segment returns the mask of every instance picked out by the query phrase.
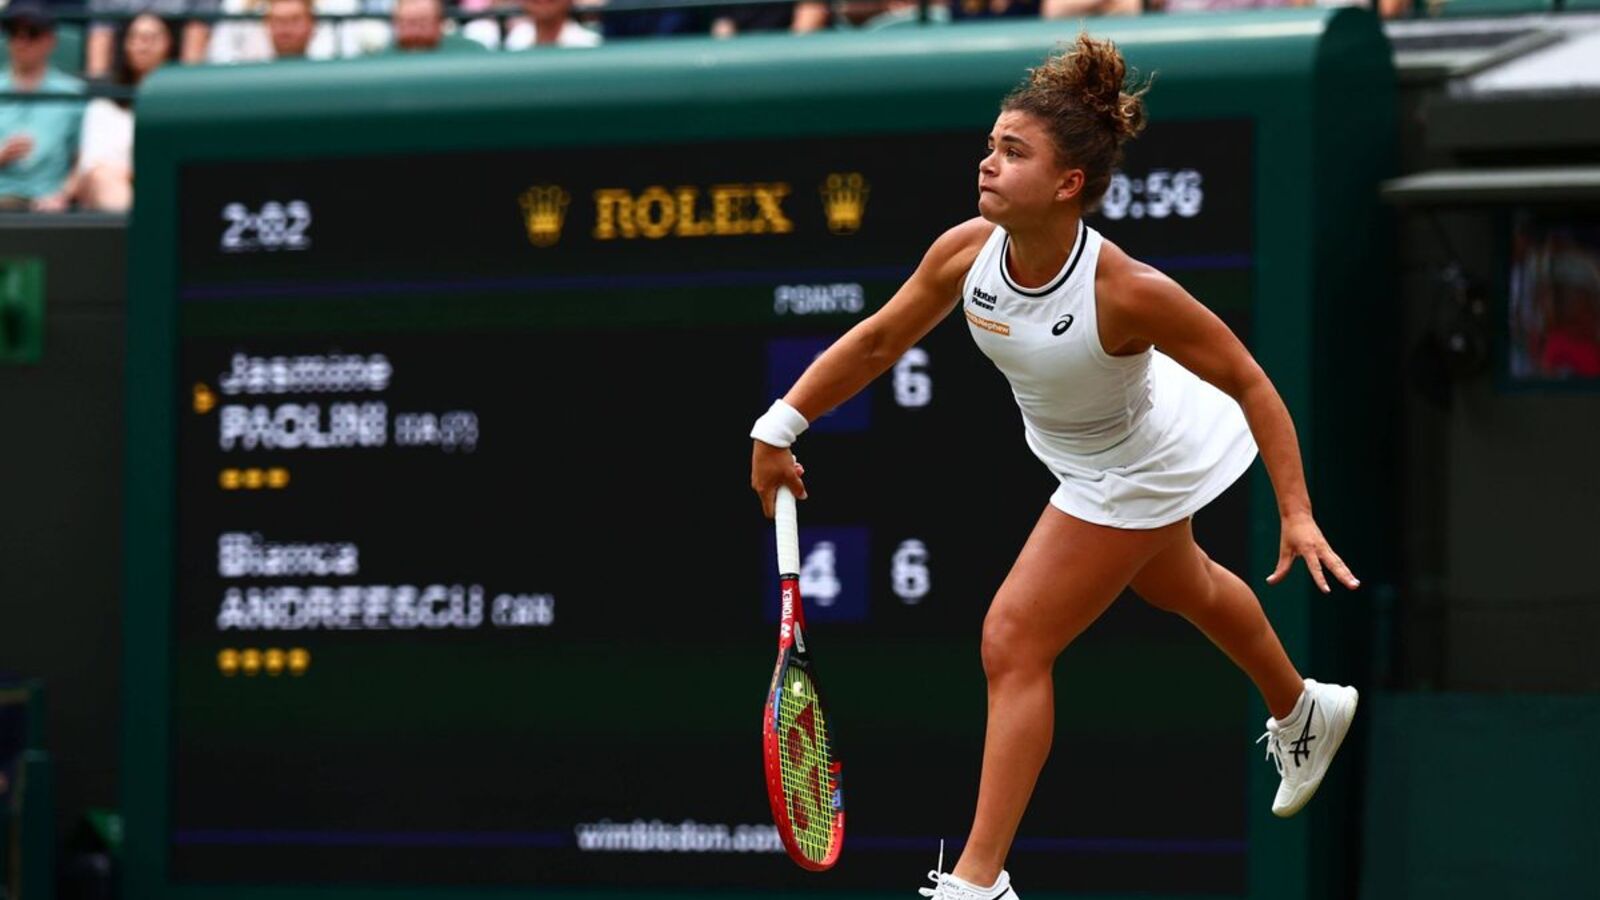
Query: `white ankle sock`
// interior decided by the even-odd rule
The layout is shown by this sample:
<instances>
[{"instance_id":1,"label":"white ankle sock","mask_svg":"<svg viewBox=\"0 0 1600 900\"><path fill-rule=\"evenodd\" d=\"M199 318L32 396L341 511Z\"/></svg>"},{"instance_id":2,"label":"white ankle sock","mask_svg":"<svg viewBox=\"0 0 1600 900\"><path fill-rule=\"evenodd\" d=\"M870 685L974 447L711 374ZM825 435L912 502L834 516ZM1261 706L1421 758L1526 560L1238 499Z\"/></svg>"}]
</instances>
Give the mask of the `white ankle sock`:
<instances>
[{"instance_id":1,"label":"white ankle sock","mask_svg":"<svg viewBox=\"0 0 1600 900\"><path fill-rule=\"evenodd\" d=\"M1003 872L1001 876L997 876L995 882L988 886L981 886L960 878L951 874L947 876L952 880L963 886L975 891L986 894L992 893L1000 883L1003 877Z\"/></svg>"}]
</instances>

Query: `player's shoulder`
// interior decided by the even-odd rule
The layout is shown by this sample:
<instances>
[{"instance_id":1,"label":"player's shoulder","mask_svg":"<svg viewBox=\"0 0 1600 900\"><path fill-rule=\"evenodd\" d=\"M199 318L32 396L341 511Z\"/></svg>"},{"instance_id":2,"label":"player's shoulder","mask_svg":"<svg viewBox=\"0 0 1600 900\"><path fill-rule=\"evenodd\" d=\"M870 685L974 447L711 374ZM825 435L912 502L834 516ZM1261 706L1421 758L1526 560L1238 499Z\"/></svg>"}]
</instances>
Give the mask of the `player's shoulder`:
<instances>
[{"instance_id":1,"label":"player's shoulder","mask_svg":"<svg viewBox=\"0 0 1600 900\"><path fill-rule=\"evenodd\" d=\"M972 265L997 226L981 217L974 217L946 230L934 241L927 254L926 262L934 271L947 275L964 275Z\"/></svg>"},{"instance_id":2,"label":"player's shoulder","mask_svg":"<svg viewBox=\"0 0 1600 900\"><path fill-rule=\"evenodd\" d=\"M934 243L931 249L938 250L950 255L970 254L975 257L998 226L980 216L976 216L946 230Z\"/></svg>"},{"instance_id":3,"label":"player's shoulder","mask_svg":"<svg viewBox=\"0 0 1600 900\"><path fill-rule=\"evenodd\" d=\"M1151 305L1158 305L1169 299L1172 292L1182 290L1173 280L1155 267L1132 256L1110 240L1102 238L1095 274L1095 289L1102 305L1109 304L1132 311L1142 310Z\"/></svg>"}]
</instances>

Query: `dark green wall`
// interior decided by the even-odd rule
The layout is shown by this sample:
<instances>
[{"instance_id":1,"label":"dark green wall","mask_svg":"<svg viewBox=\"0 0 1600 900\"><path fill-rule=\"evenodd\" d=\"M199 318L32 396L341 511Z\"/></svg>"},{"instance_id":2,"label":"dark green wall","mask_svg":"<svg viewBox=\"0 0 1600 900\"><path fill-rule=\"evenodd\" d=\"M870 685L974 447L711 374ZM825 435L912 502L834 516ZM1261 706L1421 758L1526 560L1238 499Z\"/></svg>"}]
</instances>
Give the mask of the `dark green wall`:
<instances>
[{"instance_id":1,"label":"dark green wall","mask_svg":"<svg viewBox=\"0 0 1600 900\"><path fill-rule=\"evenodd\" d=\"M46 324L42 358L34 365L0 365L0 629L0 670L42 678L46 684L45 746L55 759L58 827L67 831L86 806L115 806L121 649L120 513L122 497L124 319L126 234L122 218L0 216L0 258L41 258L45 267Z\"/></svg>"}]
</instances>

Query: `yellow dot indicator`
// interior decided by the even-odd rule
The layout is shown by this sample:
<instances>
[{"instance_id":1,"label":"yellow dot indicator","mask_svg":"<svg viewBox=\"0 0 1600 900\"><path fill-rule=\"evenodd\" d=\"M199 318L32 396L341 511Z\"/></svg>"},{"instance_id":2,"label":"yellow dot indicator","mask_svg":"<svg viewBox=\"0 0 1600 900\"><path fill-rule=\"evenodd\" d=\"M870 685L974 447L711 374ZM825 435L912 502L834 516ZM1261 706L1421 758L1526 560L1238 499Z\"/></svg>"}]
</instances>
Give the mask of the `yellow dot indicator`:
<instances>
[{"instance_id":1,"label":"yellow dot indicator","mask_svg":"<svg viewBox=\"0 0 1600 900\"><path fill-rule=\"evenodd\" d=\"M206 383L201 382L194 385L193 390L193 407L196 414L204 415L216 407L216 396Z\"/></svg>"},{"instance_id":2,"label":"yellow dot indicator","mask_svg":"<svg viewBox=\"0 0 1600 900\"><path fill-rule=\"evenodd\" d=\"M283 650L276 648L272 648L265 651L263 658L264 668L268 675L273 676L281 675L285 667L285 655Z\"/></svg>"},{"instance_id":3,"label":"yellow dot indicator","mask_svg":"<svg viewBox=\"0 0 1600 900\"><path fill-rule=\"evenodd\" d=\"M236 675L240 664L239 655L236 650L230 648L221 650L217 656L217 662L218 668L222 675L229 677Z\"/></svg>"},{"instance_id":4,"label":"yellow dot indicator","mask_svg":"<svg viewBox=\"0 0 1600 900\"><path fill-rule=\"evenodd\" d=\"M290 478L289 470L281 467L275 467L266 470L265 478L267 487L274 489L283 489L289 484Z\"/></svg>"},{"instance_id":5,"label":"yellow dot indicator","mask_svg":"<svg viewBox=\"0 0 1600 900\"><path fill-rule=\"evenodd\" d=\"M251 648L243 650L240 654L240 668L245 676L254 676L259 673L262 663L262 656L259 650Z\"/></svg>"},{"instance_id":6,"label":"yellow dot indicator","mask_svg":"<svg viewBox=\"0 0 1600 900\"><path fill-rule=\"evenodd\" d=\"M264 481L264 471L258 468L243 469L242 476L242 483L245 488L253 490L260 488Z\"/></svg>"},{"instance_id":7,"label":"yellow dot indicator","mask_svg":"<svg viewBox=\"0 0 1600 900\"><path fill-rule=\"evenodd\" d=\"M219 476L219 485L225 490L235 490L239 488L241 479L239 470L228 468L220 471Z\"/></svg>"},{"instance_id":8,"label":"yellow dot indicator","mask_svg":"<svg viewBox=\"0 0 1600 900\"><path fill-rule=\"evenodd\" d=\"M804 692L802 682L801 680L797 679L793 682L791 689L794 694L798 696L803 696Z\"/></svg>"},{"instance_id":9,"label":"yellow dot indicator","mask_svg":"<svg viewBox=\"0 0 1600 900\"><path fill-rule=\"evenodd\" d=\"M296 676L304 675L310 664L310 653L304 648L293 648L288 651L287 658L287 663L290 674Z\"/></svg>"}]
</instances>

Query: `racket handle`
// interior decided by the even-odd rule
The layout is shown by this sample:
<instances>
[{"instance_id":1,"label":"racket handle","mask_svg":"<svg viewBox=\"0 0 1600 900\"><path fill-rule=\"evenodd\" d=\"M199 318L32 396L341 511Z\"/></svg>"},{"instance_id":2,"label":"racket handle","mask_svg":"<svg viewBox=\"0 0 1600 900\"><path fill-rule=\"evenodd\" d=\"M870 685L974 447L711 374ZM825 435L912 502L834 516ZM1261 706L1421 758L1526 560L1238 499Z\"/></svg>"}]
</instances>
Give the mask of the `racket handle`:
<instances>
[{"instance_id":1,"label":"racket handle","mask_svg":"<svg viewBox=\"0 0 1600 900\"><path fill-rule=\"evenodd\" d=\"M800 570L800 556L799 552L797 514L795 497L787 486L779 486L775 500L775 519L778 565L779 575L798 575Z\"/></svg>"}]
</instances>

